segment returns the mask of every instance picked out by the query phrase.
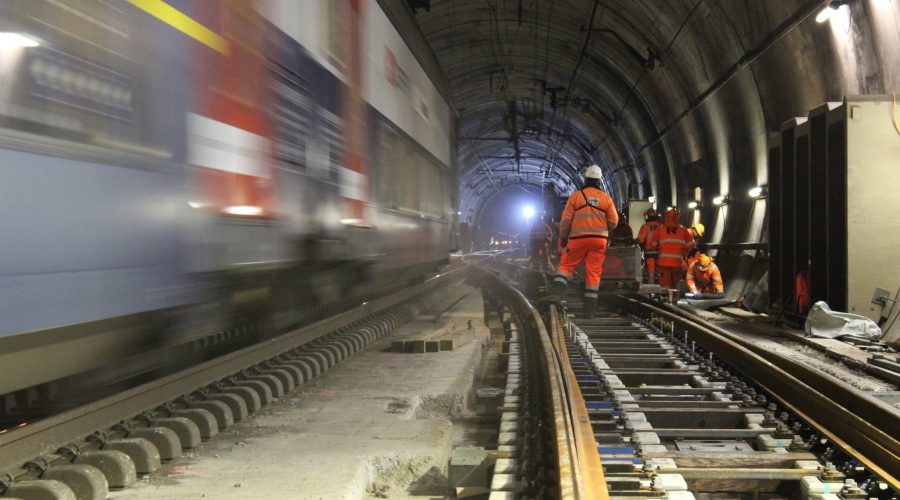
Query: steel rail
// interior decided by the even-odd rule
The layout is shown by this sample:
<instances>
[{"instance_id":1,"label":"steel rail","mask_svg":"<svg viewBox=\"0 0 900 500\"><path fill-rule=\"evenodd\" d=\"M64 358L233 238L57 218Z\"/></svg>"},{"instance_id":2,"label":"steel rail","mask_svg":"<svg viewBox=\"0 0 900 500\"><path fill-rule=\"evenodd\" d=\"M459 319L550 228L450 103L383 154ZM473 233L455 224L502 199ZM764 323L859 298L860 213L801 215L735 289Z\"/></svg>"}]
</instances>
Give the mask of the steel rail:
<instances>
[{"instance_id":1,"label":"steel rail","mask_svg":"<svg viewBox=\"0 0 900 500\"><path fill-rule=\"evenodd\" d=\"M420 284L360 305L356 308L296 330L211 360L91 403L39 421L0 435L0 470L17 467L36 456L53 452L61 446L83 438L93 432L134 416L147 409L156 407L295 348L338 329L404 301L418 296L446 283L462 278L468 266L461 267L433 277Z\"/></svg>"},{"instance_id":2,"label":"steel rail","mask_svg":"<svg viewBox=\"0 0 900 500\"><path fill-rule=\"evenodd\" d=\"M613 300L629 309L655 313L672 321L682 329L689 328L691 337L698 345L711 352L774 396L786 407L809 423L819 432L882 478L895 489L900 489L900 444L897 433L900 428L900 414L887 404L859 391L836 379L788 358L769 351L703 320L680 311L661 307L636 298L621 297Z\"/></svg>"},{"instance_id":3,"label":"steel rail","mask_svg":"<svg viewBox=\"0 0 900 500\"><path fill-rule=\"evenodd\" d=\"M559 482L558 497L562 499L609 500L607 486L589 419L574 374L569 364L559 322L553 319L553 332L548 332L540 315L519 290L490 270L474 267L474 271L494 288L509 306L517 312L520 320L529 323L529 333L536 336L541 353L541 369L550 389L554 429L556 437L557 471ZM551 318L555 318L555 309L551 308Z\"/></svg>"},{"instance_id":4,"label":"steel rail","mask_svg":"<svg viewBox=\"0 0 900 500\"><path fill-rule=\"evenodd\" d=\"M585 490L580 498L604 499L609 497L603 469L599 455L592 425L585 401L568 356L563 328L558 316L558 311L557 307L550 307L550 331L555 356L564 375L564 381L572 424L574 428L578 461L583 486Z\"/></svg>"}]
</instances>

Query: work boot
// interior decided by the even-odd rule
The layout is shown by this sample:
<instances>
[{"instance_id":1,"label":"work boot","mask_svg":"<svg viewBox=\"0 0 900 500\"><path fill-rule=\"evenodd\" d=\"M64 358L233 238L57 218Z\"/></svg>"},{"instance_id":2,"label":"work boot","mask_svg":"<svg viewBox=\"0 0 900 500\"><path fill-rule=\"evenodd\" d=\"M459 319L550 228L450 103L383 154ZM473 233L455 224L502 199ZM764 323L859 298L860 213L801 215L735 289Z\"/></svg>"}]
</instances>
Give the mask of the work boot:
<instances>
[{"instance_id":1,"label":"work boot","mask_svg":"<svg viewBox=\"0 0 900 500\"><path fill-rule=\"evenodd\" d=\"M592 319L596 313L597 305L597 297L583 297L583 306L582 310L581 317L588 319Z\"/></svg>"},{"instance_id":2,"label":"work boot","mask_svg":"<svg viewBox=\"0 0 900 500\"><path fill-rule=\"evenodd\" d=\"M566 283L555 280L550 283L549 294L545 296L540 299L541 301L546 302L558 303L562 302L565 297L566 289Z\"/></svg>"}]
</instances>

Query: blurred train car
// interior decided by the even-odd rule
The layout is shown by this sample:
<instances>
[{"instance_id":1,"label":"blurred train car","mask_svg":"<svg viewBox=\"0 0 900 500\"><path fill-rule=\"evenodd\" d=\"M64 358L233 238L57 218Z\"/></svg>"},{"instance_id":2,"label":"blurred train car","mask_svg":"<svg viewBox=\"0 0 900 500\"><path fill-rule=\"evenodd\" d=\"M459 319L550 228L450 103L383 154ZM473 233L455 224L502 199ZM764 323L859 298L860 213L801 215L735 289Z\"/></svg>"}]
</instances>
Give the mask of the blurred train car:
<instances>
[{"instance_id":1,"label":"blurred train car","mask_svg":"<svg viewBox=\"0 0 900 500\"><path fill-rule=\"evenodd\" d=\"M265 322L267 331L279 331L303 321L305 309L344 298L360 297L420 278L447 260L455 216L454 117L437 76L421 63L429 54L406 42L394 24L401 13L387 13L376 0L240 0L206 1L7 0L0 3L0 367L0 394L93 368L165 339L183 342L235 327L237 322ZM39 381L33 374L35 363L46 366Z\"/></svg>"}]
</instances>

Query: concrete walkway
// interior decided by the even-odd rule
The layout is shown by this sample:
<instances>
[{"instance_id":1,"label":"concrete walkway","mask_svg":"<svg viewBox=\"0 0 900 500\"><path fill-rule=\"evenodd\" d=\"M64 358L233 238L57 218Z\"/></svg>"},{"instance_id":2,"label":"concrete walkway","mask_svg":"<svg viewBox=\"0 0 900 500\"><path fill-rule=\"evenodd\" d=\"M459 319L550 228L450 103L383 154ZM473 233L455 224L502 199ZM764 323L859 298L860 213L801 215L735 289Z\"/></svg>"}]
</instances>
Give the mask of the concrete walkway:
<instances>
[{"instance_id":1,"label":"concrete walkway","mask_svg":"<svg viewBox=\"0 0 900 500\"><path fill-rule=\"evenodd\" d=\"M449 289L437 305L370 348L341 363L320 378L306 384L229 429L130 488L110 495L114 499L270 499L443 498L446 486L446 466L454 435L452 417L462 415L489 333L484 325L482 300L478 290L460 284ZM451 332L460 339L453 351L417 354L389 352L390 341L437 331ZM444 310L465 294L464 298L433 323L434 314Z\"/></svg>"}]
</instances>

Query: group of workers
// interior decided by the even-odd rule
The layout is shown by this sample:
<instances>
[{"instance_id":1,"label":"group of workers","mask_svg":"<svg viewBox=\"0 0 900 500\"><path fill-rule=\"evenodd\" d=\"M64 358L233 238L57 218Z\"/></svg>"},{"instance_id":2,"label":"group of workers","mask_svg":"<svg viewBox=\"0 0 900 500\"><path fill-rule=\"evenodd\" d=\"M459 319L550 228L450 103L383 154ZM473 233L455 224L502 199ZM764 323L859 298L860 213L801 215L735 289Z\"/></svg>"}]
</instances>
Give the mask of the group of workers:
<instances>
[{"instance_id":1,"label":"group of workers","mask_svg":"<svg viewBox=\"0 0 900 500\"><path fill-rule=\"evenodd\" d=\"M603 175L599 166L592 165L586 169L584 187L569 197L560 221L557 248L560 258L548 300L558 300L562 298L576 268L584 260L585 266L584 314L590 318L596 310L601 274L608 244L633 244L633 232L617 210L611 197L601 189L600 180ZM697 297L707 294L723 294L724 286L720 271L710 257L698 251L698 241L705 229L700 223L688 229L679 223L680 212L674 208L667 209L661 222L653 208L644 213L646 221L641 227L636 241L644 252L644 260L649 282L658 284L669 289L676 289L684 273L689 291ZM546 221L538 220L532 227L530 235L532 254L529 267L536 270L551 269L550 252L553 231Z\"/></svg>"},{"instance_id":2,"label":"group of workers","mask_svg":"<svg viewBox=\"0 0 900 500\"><path fill-rule=\"evenodd\" d=\"M658 275L660 286L674 290L685 273L688 290L695 298L724 293L724 283L719 269L709 256L699 251L699 241L706 228L699 223L689 228L679 225L680 211L676 208L670 208L665 212L663 221L659 221L656 209L650 208L645 213L645 223L640 229L637 240L644 253L644 259L649 282L655 283Z\"/></svg>"}]
</instances>

